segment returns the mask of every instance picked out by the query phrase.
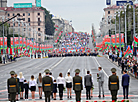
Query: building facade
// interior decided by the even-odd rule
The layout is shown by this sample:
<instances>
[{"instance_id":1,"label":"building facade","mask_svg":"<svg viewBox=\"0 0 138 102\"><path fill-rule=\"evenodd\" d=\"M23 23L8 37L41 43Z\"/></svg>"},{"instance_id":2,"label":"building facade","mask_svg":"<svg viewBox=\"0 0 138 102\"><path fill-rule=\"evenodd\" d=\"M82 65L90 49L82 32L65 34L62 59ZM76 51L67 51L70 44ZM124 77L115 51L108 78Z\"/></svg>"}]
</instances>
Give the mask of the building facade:
<instances>
[{"instance_id":1,"label":"building facade","mask_svg":"<svg viewBox=\"0 0 138 102\"><path fill-rule=\"evenodd\" d=\"M8 30L14 30L15 35L16 34L20 33L21 36L24 36L29 38L33 38L37 40L37 42L44 42L45 36L45 14L44 10L43 10L39 7L25 8L21 8L5 7L0 7L0 10L1 10L5 11L5 15L4 16L8 19L12 18L14 16L18 14L16 13L20 13L21 16L20 17L16 17L13 22L13 20L12 20L8 22L10 25L10 29ZM18 23L17 19L24 19L19 22ZM2 14L1 13L0 11L0 14L1 15L4 15ZM25 24L25 23L28 25L27 27ZM31 30L34 29L35 29L35 31ZM37 32L39 33L36 33Z\"/></svg>"},{"instance_id":2,"label":"building facade","mask_svg":"<svg viewBox=\"0 0 138 102\"><path fill-rule=\"evenodd\" d=\"M7 0L0 0L0 7L7 7Z\"/></svg>"}]
</instances>

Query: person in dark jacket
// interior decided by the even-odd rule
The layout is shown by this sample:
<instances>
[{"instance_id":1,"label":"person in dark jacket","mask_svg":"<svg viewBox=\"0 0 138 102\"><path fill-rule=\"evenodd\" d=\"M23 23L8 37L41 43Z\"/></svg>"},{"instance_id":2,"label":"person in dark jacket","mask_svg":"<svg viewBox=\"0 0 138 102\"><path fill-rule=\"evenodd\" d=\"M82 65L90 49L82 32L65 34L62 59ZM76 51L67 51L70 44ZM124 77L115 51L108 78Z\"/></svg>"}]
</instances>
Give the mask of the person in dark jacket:
<instances>
[{"instance_id":1,"label":"person in dark jacket","mask_svg":"<svg viewBox=\"0 0 138 102\"><path fill-rule=\"evenodd\" d=\"M92 79L90 75L90 71L87 71L87 74L84 78L84 82L86 90L87 101L89 99L91 99L90 95L90 91L92 87Z\"/></svg>"},{"instance_id":2,"label":"person in dark jacket","mask_svg":"<svg viewBox=\"0 0 138 102\"><path fill-rule=\"evenodd\" d=\"M53 97L55 101L56 99L57 87L56 79L55 81L54 79L53 86Z\"/></svg>"},{"instance_id":3,"label":"person in dark jacket","mask_svg":"<svg viewBox=\"0 0 138 102\"><path fill-rule=\"evenodd\" d=\"M25 100L28 100L28 96L29 86L26 80L24 80L24 84L25 94Z\"/></svg>"},{"instance_id":4,"label":"person in dark jacket","mask_svg":"<svg viewBox=\"0 0 138 102\"><path fill-rule=\"evenodd\" d=\"M124 75L122 77L122 84L123 90L124 100L125 98L128 99L128 91L130 79L129 75L128 75L126 70L124 70L123 73ZM126 97L125 95L126 93Z\"/></svg>"},{"instance_id":5,"label":"person in dark jacket","mask_svg":"<svg viewBox=\"0 0 138 102\"><path fill-rule=\"evenodd\" d=\"M122 69L121 73L123 74L124 68L124 62L122 58L121 65Z\"/></svg>"},{"instance_id":6,"label":"person in dark jacket","mask_svg":"<svg viewBox=\"0 0 138 102\"><path fill-rule=\"evenodd\" d=\"M134 75L135 73L135 79L137 75L137 66L136 62L134 62L133 69Z\"/></svg>"}]
</instances>

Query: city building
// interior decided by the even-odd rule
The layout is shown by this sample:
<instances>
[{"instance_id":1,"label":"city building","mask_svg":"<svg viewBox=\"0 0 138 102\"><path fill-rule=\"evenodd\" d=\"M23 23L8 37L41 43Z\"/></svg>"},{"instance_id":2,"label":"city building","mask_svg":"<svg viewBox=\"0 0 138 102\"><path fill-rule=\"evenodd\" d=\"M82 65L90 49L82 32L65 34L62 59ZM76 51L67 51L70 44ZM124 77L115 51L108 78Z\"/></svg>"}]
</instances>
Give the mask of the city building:
<instances>
[{"instance_id":1,"label":"city building","mask_svg":"<svg viewBox=\"0 0 138 102\"><path fill-rule=\"evenodd\" d=\"M13 20L12 22L12 20L8 22L10 25L10 30L14 28L14 33L17 34L18 34L19 31L21 36L22 34L24 37L24 35L29 38L34 38L36 39L37 37L37 42L44 42L45 36L45 11L40 8L42 7L37 7L33 6L32 8L22 8L6 7L0 7L0 11L1 10L5 11L4 15L3 12L0 12L1 17L3 15L8 19L12 18L14 16L18 13L20 13L21 17L16 17L14 22ZM28 24L27 29L28 27L27 32L27 36L26 33L26 26L23 24L21 22ZM36 32L34 32L31 30L32 28L36 30L34 31L38 31L39 32L36 36ZM17 18L24 19L20 21L20 24L19 23L18 21L17 23Z\"/></svg>"}]
</instances>

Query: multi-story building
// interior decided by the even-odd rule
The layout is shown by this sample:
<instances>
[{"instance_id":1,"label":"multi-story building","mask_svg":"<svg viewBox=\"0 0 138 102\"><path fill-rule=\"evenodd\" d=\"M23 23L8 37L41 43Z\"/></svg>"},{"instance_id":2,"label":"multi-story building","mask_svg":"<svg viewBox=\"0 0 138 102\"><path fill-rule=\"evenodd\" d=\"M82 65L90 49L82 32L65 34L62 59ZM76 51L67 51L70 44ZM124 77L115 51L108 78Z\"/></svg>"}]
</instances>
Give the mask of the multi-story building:
<instances>
[{"instance_id":1,"label":"multi-story building","mask_svg":"<svg viewBox=\"0 0 138 102\"><path fill-rule=\"evenodd\" d=\"M19 33L24 36L24 35L29 38L34 38L39 42L44 42L45 36L45 11L40 8L41 7L37 7L33 6L32 8L22 8L6 7L0 7L0 10L6 11L5 12L4 16L8 19L13 17L14 16L18 13L20 13L21 16L17 18L21 18L24 20L20 21L20 23L19 25L19 22L16 21L17 17L16 16L14 23L12 20L7 23L9 23L11 28L9 29L13 29L14 27L14 33L18 34ZM27 29L28 27L27 31L27 35L26 32L26 26L23 24L21 22L26 23L28 24ZM34 32L30 29L34 29L39 32L36 36L36 32ZM0 15L2 15L4 14L0 12Z\"/></svg>"}]
</instances>

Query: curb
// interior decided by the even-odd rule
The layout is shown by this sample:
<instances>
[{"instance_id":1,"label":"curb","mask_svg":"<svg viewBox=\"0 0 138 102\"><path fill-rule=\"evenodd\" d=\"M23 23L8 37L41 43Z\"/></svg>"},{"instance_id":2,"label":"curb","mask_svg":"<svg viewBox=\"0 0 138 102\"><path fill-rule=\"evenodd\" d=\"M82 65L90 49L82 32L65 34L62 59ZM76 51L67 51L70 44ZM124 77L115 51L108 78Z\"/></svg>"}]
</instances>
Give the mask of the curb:
<instances>
[{"instance_id":1,"label":"curb","mask_svg":"<svg viewBox=\"0 0 138 102\"><path fill-rule=\"evenodd\" d=\"M105 57L107 59L112 63L117 66L117 67L121 69L121 67L117 65L117 64L113 62L109 59ZM136 76L128 71L128 74L136 79L138 79L138 77L136 78L134 77Z\"/></svg>"}]
</instances>

